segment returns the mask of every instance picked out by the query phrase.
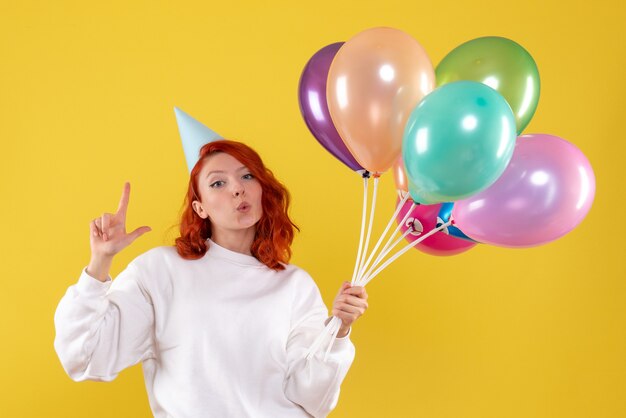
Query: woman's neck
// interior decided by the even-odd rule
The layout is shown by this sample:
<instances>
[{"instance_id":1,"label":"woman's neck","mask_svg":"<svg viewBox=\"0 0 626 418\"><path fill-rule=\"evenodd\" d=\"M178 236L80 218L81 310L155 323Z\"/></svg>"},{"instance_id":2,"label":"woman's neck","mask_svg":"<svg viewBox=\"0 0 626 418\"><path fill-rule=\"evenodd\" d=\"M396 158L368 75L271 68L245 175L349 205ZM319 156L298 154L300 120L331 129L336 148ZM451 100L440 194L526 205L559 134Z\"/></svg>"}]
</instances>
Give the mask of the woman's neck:
<instances>
[{"instance_id":1,"label":"woman's neck","mask_svg":"<svg viewBox=\"0 0 626 418\"><path fill-rule=\"evenodd\" d=\"M256 229L257 228L254 227L243 230L235 230L237 231L215 228L212 232L211 240L222 247L235 252L248 255L252 255L251 251L251 247L255 237Z\"/></svg>"}]
</instances>

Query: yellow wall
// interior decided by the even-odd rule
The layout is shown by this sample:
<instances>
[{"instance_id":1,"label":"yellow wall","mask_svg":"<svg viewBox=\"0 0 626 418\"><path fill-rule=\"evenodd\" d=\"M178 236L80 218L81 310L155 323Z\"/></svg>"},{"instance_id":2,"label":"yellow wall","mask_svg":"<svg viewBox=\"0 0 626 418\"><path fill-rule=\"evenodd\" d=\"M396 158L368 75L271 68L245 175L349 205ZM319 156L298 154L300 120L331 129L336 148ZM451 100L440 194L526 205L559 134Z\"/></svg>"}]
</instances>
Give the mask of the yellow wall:
<instances>
[{"instance_id":1,"label":"yellow wall","mask_svg":"<svg viewBox=\"0 0 626 418\"><path fill-rule=\"evenodd\" d=\"M114 275L135 256L153 246L170 243L186 184L187 173L172 109L175 104L227 137L246 141L256 148L293 193L293 216L303 231L296 240L294 262L312 273L329 304L341 282L351 275L360 222L361 181L322 149L307 130L298 111L297 84L303 66L317 49L375 26L391 26L408 32L424 46L435 63L459 43L484 35L506 36L525 46L539 65L542 87L539 109L526 131L556 134L576 144L591 160L597 179L596 201L585 221L568 236L545 246L522 250L482 246L454 258L437 258L411 251L370 285L370 309L353 330L357 358L344 386L335 417L519 418L532 417L626 417L626 276L623 214L626 146L623 131L626 88L625 5L620 1L399 1L231 2L45 1L3 1L0 11L0 152L2 284L0 292L0 414L4 417L134 417L150 416L140 367L125 371L114 383L73 383L64 373L53 349L53 314L58 301L89 259L88 222L103 212L115 210L124 180L132 181L129 228L147 224L154 230L116 258ZM391 175L384 176L378 206L378 233L393 210L394 188Z\"/></svg>"}]
</instances>

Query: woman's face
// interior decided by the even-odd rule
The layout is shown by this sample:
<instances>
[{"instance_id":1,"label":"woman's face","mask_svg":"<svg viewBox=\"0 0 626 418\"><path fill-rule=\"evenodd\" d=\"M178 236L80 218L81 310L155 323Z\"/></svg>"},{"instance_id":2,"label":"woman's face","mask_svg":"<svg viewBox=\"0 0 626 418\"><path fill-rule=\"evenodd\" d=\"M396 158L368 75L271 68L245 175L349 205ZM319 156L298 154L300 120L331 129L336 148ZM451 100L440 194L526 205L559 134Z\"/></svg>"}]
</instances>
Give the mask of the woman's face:
<instances>
[{"instance_id":1,"label":"woman's face","mask_svg":"<svg viewBox=\"0 0 626 418\"><path fill-rule=\"evenodd\" d=\"M204 219L209 218L213 231L217 228L226 231L239 231L254 228L262 215L262 188L257 179L253 177L249 169L232 156L224 152L218 152L208 157L198 177L198 186L200 202L196 201L192 202L193 208L200 217Z\"/></svg>"}]
</instances>

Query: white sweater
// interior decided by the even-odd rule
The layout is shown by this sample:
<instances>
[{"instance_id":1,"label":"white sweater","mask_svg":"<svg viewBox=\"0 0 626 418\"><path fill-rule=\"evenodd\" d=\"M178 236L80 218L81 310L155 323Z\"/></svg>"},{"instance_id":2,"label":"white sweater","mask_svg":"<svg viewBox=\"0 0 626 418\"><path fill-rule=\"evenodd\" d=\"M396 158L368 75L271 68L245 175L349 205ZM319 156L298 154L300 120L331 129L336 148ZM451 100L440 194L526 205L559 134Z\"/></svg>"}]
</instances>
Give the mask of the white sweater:
<instances>
[{"instance_id":1,"label":"white sweater","mask_svg":"<svg viewBox=\"0 0 626 418\"><path fill-rule=\"evenodd\" d=\"M322 328L328 313L315 283L306 272L290 264L282 271L272 271L253 257L231 251L209 241L209 250L202 259L187 261L178 255L174 247L157 247L136 258L114 281L100 282L83 271L77 283L70 287L58 306L55 316L56 335L55 348L66 372L75 381L90 380L111 381L126 367L142 362L145 381L151 408L155 417L237 417L324 417L336 406L342 382L354 358L354 347L348 336L337 339L326 362L322 361L321 354L307 361L303 356Z\"/></svg>"}]
</instances>

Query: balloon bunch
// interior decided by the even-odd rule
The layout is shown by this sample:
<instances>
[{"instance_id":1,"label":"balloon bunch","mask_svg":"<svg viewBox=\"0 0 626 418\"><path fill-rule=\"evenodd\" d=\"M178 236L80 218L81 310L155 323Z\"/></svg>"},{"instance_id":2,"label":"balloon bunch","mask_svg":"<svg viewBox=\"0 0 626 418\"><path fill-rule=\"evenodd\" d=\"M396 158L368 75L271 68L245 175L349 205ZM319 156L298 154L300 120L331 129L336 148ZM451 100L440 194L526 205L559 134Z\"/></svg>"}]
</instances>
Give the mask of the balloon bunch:
<instances>
[{"instance_id":1,"label":"balloon bunch","mask_svg":"<svg viewBox=\"0 0 626 418\"><path fill-rule=\"evenodd\" d=\"M396 175L396 185L399 190L409 191L414 200L420 203L411 215L417 218L431 220L433 212L438 211L438 222L452 218L456 224L448 230L450 240L419 245L418 249L432 254L449 255L468 250L478 242L507 247L529 247L544 244L565 235L579 224L589 211L595 194L595 177L589 162L583 153L571 143L555 136L544 134L521 134L534 114L538 103L540 82L536 64L528 52L517 43L502 37L485 37L469 41L452 50L436 68L437 89L422 101L411 115L404 134L402 159L395 163L396 172L406 169L406 180ZM430 206L450 201L437 209Z\"/></svg>"},{"instance_id":2,"label":"balloon bunch","mask_svg":"<svg viewBox=\"0 0 626 418\"><path fill-rule=\"evenodd\" d=\"M299 102L302 115L310 131L326 150L363 178L364 192L361 231L352 283L364 286L392 262L412 247L433 255L453 255L469 250L479 243L510 247L525 247L539 245L559 238L580 223L591 207L595 190L595 178L589 162L581 151L565 140L546 134L520 135L535 113L539 97L539 74L534 60L522 46L506 38L488 37L471 40L452 50L434 70L430 60L420 44L404 32L390 28L374 28L363 31L344 43L331 44L318 51L305 66L299 84ZM371 253L367 256L374 215L378 183L380 175L392 167L400 198L394 213ZM330 351L340 324L339 318L333 318L308 352L311 356L327 341L326 354ZM365 234L368 180L375 179L368 229ZM383 262L397 244L406 238L410 243ZM375 257L394 220L399 224Z\"/></svg>"}]
</instances>

